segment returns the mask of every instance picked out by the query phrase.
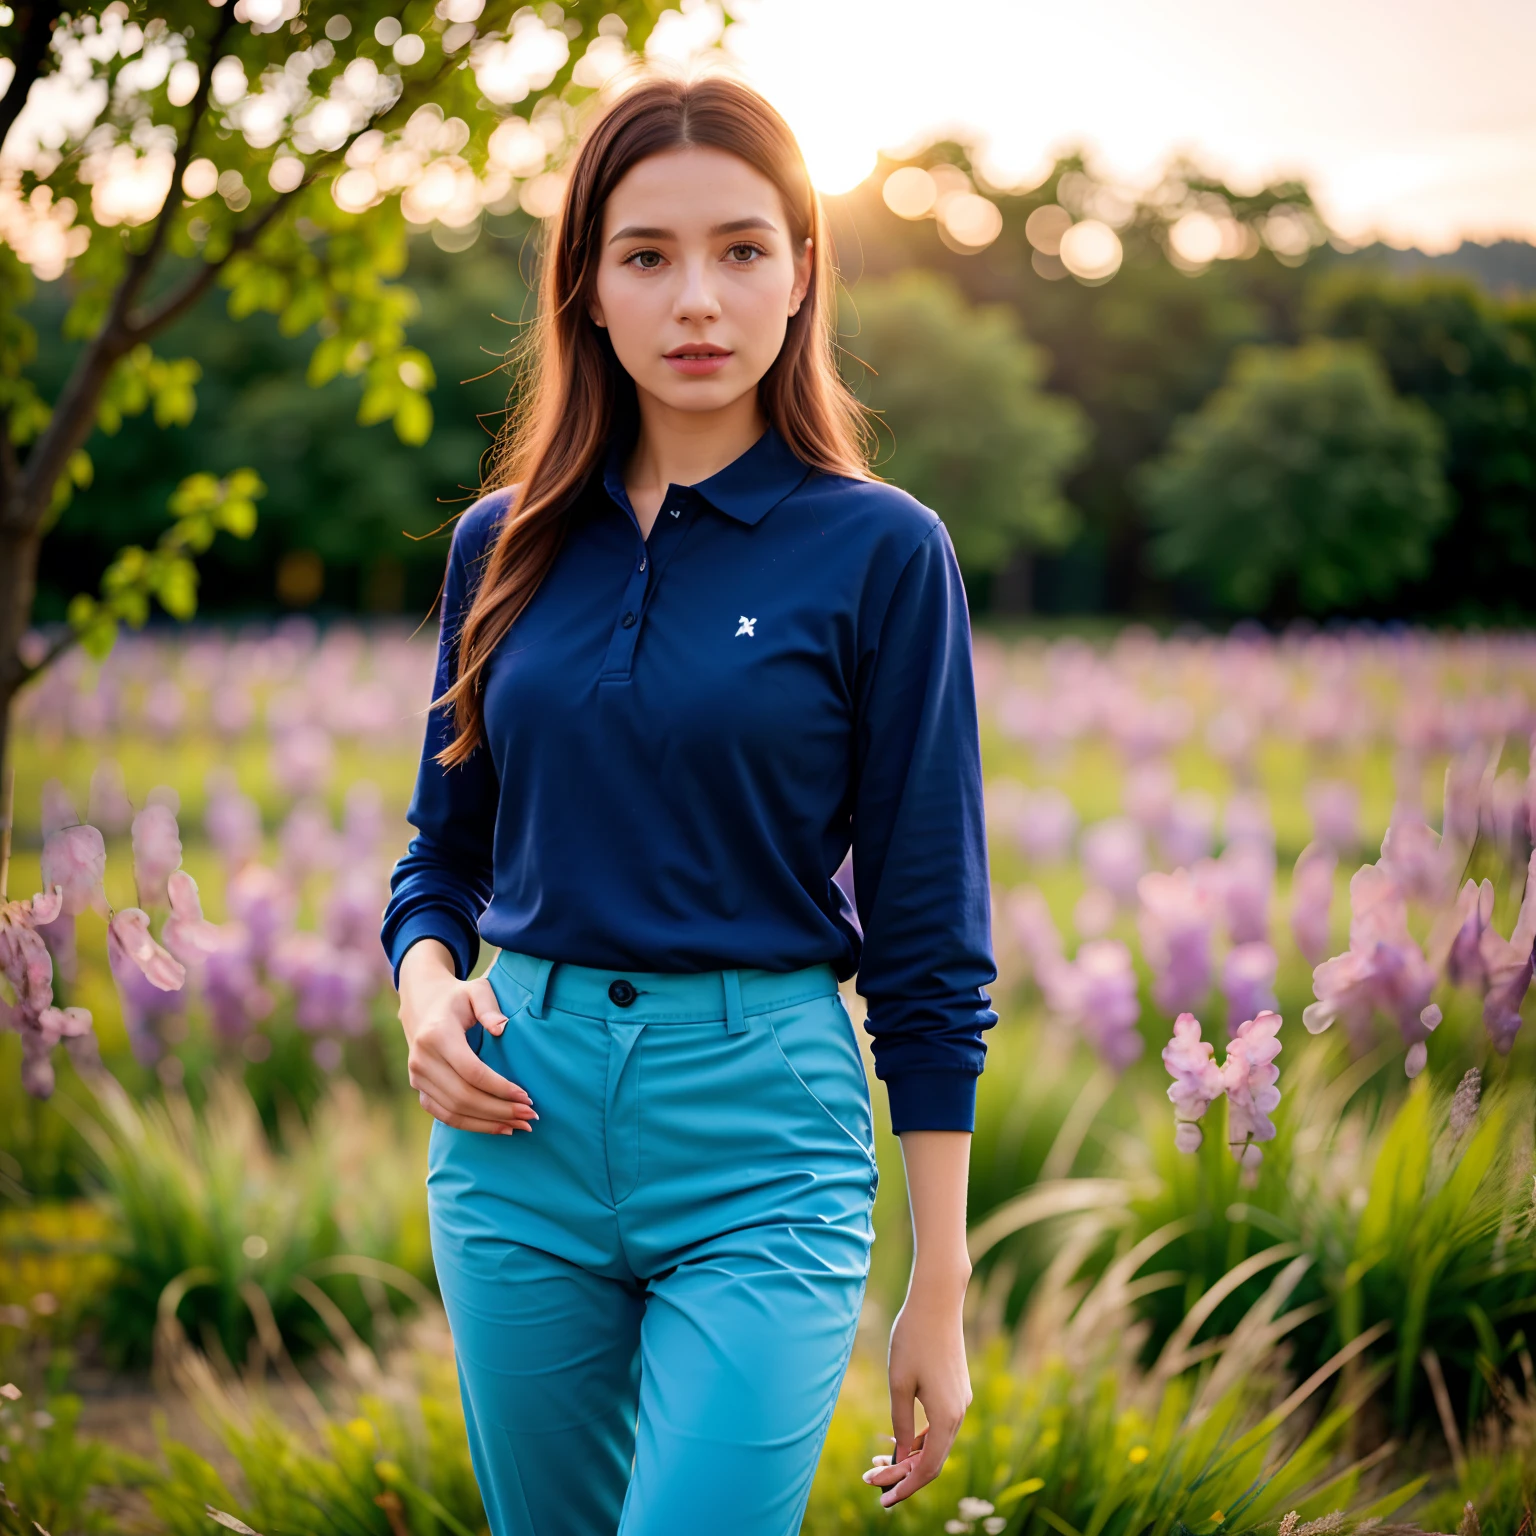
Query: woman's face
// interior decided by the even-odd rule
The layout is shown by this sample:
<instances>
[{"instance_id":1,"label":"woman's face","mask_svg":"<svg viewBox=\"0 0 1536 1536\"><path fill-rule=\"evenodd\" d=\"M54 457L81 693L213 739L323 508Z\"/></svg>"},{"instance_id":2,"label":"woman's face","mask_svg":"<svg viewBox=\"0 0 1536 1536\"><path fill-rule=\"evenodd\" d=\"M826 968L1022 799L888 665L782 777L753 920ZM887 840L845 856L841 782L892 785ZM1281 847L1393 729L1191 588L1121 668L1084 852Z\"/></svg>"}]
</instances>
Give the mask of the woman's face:
<instances>
[{"instance_id":1,"label":"woman's face","mask_svg":"<svg viewBox=\"0 0 1536 1536\"><path fill-rule=\"evenodd\" d=\"M591 315L609 334L617 357L639 388L674 409L703 412L721 409L754 388L780 353L789 317L800 307L811 277L811 240L794 252L781 199L773 183L738 156L711 147L691 146L652 155L633 166L614 188L606 202Z\"/></svg>"}]
</instances>

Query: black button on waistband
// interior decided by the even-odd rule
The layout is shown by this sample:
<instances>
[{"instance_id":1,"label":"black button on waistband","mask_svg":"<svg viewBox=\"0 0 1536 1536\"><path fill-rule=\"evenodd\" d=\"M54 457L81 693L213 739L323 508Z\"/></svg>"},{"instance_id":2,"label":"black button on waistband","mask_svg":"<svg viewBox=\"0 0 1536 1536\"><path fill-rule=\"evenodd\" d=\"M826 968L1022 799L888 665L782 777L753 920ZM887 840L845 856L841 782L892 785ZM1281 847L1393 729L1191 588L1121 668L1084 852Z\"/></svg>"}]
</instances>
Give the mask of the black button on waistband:
<instances>
[{"instance_id":1,"label":"black button on waistband","mask_svg":"<svg viewBox=\"0 0 1536 1536\"><path fill-rule=\"evenodd\" d=\"M632 611L626 611L623 615L621 621L622 628L628 628L633 627L636 622L636 614Z\"/></svg>"},{"instance_id":2,"label":"black button on waistband","mask_svg":"<svg viewBox=\"0 0 1536 1536\"><path fill-rule=\"evenodd\" d=\"M614 1004L621 1007L627 1007L631 1005L637 996L637 990L629 980L621 978L612 982L608 990L609 997Z\"/></svg>"}]
</instances>

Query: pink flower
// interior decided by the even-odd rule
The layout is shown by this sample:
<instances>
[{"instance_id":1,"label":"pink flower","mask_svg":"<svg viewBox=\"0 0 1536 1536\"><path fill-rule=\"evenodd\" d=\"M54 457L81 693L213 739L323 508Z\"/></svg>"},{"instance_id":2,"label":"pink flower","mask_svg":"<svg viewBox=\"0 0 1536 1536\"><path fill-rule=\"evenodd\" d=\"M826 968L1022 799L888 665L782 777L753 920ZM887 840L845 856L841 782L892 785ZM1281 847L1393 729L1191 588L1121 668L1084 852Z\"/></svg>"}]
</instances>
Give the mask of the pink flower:
<instances>
[{"instance_id":1,"label":"pink flower","mask_svg":"<svg viewBox=\"0 0 1536 1536\"><path fill-rule=\"evenodd\" d=\"M1034 792L1023 792L1013 817L1013 831L1020 850L1028 860L1042 864L1060 863L1069 854L1078 824L1077 813L1070 800L1058 789L1048 787Z\"/></svg>"},{"instance_id":2,"label":"pink flower","mask_svg":"<svg viewBox=\"0 0 1536 1536\"><path fill-rule=\"evenodd\" d=\"M1035 886L1025 885L1012 890L1006 899L1004 911L1010 932L1021 950L1031 973L1038 978L1043 969L1062 961L1064 943L1043 894Z\"/></svg>"},{"instance_id":3,"label":"pink flower","mask_svg":"<svg viewBox=\"0 0 1536 1536\"><path fill-rule=\"evenodd\" d=\"M62 888L62 915L73 918L91 907L106 917L108 908L104 885L106 850L101 832L92 825L70 825L51 832L45 837L41 860L42 881L47 889Z\"/></svg>"},{"instance_id":4,"label":"pink flower","mask_svg":"<svg viewBox=\"0 0 1536 1536\"><path fill-rule=\"evenodd\" d=\"M1480 947L1481 935L1489 926L1495 901L1495 890L1491 880L1486 879L1480 884L1470 879L1464 884L1455 904L1437 919L1426 948L1433 969L1443 973L1453 985L1470 986L1486 992L1487 982Z\"/></svg>"},{"instance_id":5,"label":"pink flower","mask_svg":"<svg viewBox=\"0 0 1536 1536\"><path fill-rule=\"evenodd\" d=\"M1168 1097L1176 1109L1176 1145L1181 1152L1192 1153L1202 1145L1203 1135L1199 1122L1211 1104L1223 1091L1221 1072L1213 1061L1214 1045L1202 1040L1200 1024L1193 1014L1184 1011L1175 1021L1172 1037L1161 1053L1165 1067L1175 1080L1168 1089Z\"/></svg>"},{"instance_id":6,"label":"pink flower","mask_svg":"<svg viewBox=\"0 0 1536 1536\"><path fill-rule=\"evenodd\" d=\"M0 968L17 999L13 1004L0 997L0 1029L13 1029L22 1036L22 1079L24 1090L33 1097L46 1098L53 1092L55 1081L50 1052L61 1039L86 1043L90 1035L91 1015L81 1007L61 1009L53 1004L53 963L38 928L59 918L63 899L57 887L51 895L36 895L29 900L0 903Z\"/></svg>"},{"instance_id":7,"label":"pink flower","mask_svg":"<svg viewBox=\"0 0 1536 1536\"><path fill-rule=\"evenodd\" d=\"M217 777L210 773L209 793L204 816L204 827L210 842L218 849L227 867L233 870L260 856L262 849L262 824L260 810L256 800L238 790L233 775L226 770Z\"/></svg>"},{"instance_id":8,"label":"pink flower","mask_svg":"<svg viewBox=\"0 0 1536 1536\"><path fill-rule=\"evenodd\" d=\"M1211 986L1214 907L1209 891L1186 868L1170 873L1153 871L1143 876L1136 886L1141 904L1137 919L1144 957L1154 974L1153 997L1160 1009L1174 1013L1200 1008Z\"/></svg>"},{"instance_id":9,"label":"pink flower","mask_svg":"<svg viewBox=\"0 0 1536 1536\"><path fill-rule=\"evenodd\" d=\"M1278 971L1278 957L1273 947L1265 939L1235 945L1224 958L1221 975L1221 987L1228 1004L1227 1020L1229 1032L1235 1031L1241 1022L1277 1007L1274 987Z\"/></svg>"},{"instance_id":10,"label":"pink flower","mask_svg":"<svg viewBox=\"0 0 1536 1536\"><path fill-rule=\"evenodd\" d=\"M1039 977L1047 1006L1057 1017L1080 1028L1104 1061L1119 1072L1140 1056L1145 1046L1136 1028L1139 1014L1136 979L1130 951L1121 941L1098 938L1081 945L1074 961L1054 964Z\"/></svg>"},{"instance_id":11,"label":"pink flower","mask_svg":"<svg viewBox=\"0 0 1536 1536\"><path fill-rule=\"evenodd\" d=\"M295 993L295 1023L311 1032L334 1030L353 1035L364 1033L370 1024L367 1005L374 985L367 964L357 952L337 948L317 933L304 931L287 934L273 955L271 970L275 978L292 987Z\"/></svg>"},{"instance_id":12,"label":"pink flower","mask_svg":"<svg viewBox=\"0 0 1536 1536\"><path fill-rule=\"evenodd\" d=\"M219 926L217 943L205 960L200 979L201 990L216 1030L225 1040L237 1040L244 1037L256 1023L270 1015L276 1005L272 993L261 981L251 949L249 932L242 921L230 921Z\"/></svg>"},{"instance_id":13,"label":"pink flower","mask_svg":"<svg viewBox=\"0 0 1536 1536\"><path fill-rule=\"evenodd\" d=\"M1415 817L1395 818L1386 831L1381 848L1380 867L1394 882L1404 897L1438 904L1448 896L1457 869L1453 865L1453 852L1427 824Z\"/></svg>"},{"instance_id":14,"label":"pink flower","mask_svg":"<svg viewBox=\"0 0 1536 1536\"><path fill-rule=\"evenodd\" d=\"M1236 945L1268 940L1270 931L1270 909L1275 869L1273 846L1250 842L1241 842L1227 846L1217 863L1229 940Z\"/></svg>"},{"instance_id":15,"label":"pink flower","mask_svg":"<svg viewBox=\"0 0 1536 1536\"><path fill-rule=\"evenodd\" d=\"M1392 1016L1409 1048L1423 1040L1439 1021L1439 1011L1428 1004L1436 974L1422 950L1409 934L1404 895L1383 865L1364 865L1352 878L1350 888L1352 914L1349 951L1322 963L1314 971L1315 1002L1304 1010L1303 1021L1309 1032L1320 1033L1342 1016L1356 1046L1362 1049L1367 1042L1370 1020L1377 1009Z\"/></svg>"},{"instance_id":16,"label":"pink flower","mask_svg":"<svg viewBox=\"0 0 1536 1536\"><path fill-rule=\"evenodd\" d=\"M102 759L93 771L90 783L87 822L101 828L106 834L117 835L127 831L133 818L133 808L127 796L123 771L116 759Z\"/></svg>"},{"instance_id":17,"label":"pink flower","mask_svg":"<svg viewBox=\"0 0 1536 1536\"><path fill-rule=\"evenodd\" d=\"M1505 1056L1510 1051L1522 1022L1520 1010L1533 976L1533 954L1536 950L1536 852L1532 852L1528 868L1523 899L1511 938L1506 942L1490 924L1479 935L1479 955L1488 981L1483 1013L1485 1027L1497 1051Z\"/></svg>"},{"instance_id":18,"label":"pink flower","mask_svg":"<svg viewBox=\"0 0 1536 1536\"><path fill-rule=\"evenodd\" d=\"M1317 966L1327 953L1334 877L1338 860L1333 848L1320 841L1307 845L1297 859L1291 887L1291 928L1298 948L1310 964Z\"/></svg>"},{"instance_id":19,"label":"pink flower","mask_svg":"<svg viewBox=\"0 0 1536 1536\"><path fill-rule=\"evenodd\" d=\"M182 987L186 978L186 968L150 936L148 914L136 906L117 911L108 925L109 958L114 944L122 957L133 962L151 984L164 991L176 991Z\"/></svg>"},{"instance_id":20,"label":"pink flower","mask_svg":"<svg viewBox=\"0 0 1536 1536\"><path fill-rule=\"evenodd\" d=\"M1271 1010L1243 1023L1229 1044L1227 1056L1220 1073L1222 1086L1227 1096L1229 1142L1233 1155L1245 1168L1254 1169L1263 1158L1258 1144L1274 1139L1276 1129L1268 1114L1281 1102L1274 1059L1282 1047L1277 1035L1282 1018Z\"/></svg>"},{"instance_id":21,"label":"pink flower","mask_svg":"<svg viewBox=\"0 0 1536 1536\"><path fill-rule=\"evenodd\" d=\"M196 970L217 945L218 927L204 917L196 882L186 871L178 869L168 877L167 890L171 911L163 926L162 937L167 949L187 967Z\"/></svg>"},{"instance_id":22,"label":"pink flower","mask_svg":"<svg viewBox=\"0 0 1536 1536\"><path fill-rule=\"evenodd\" d=\"M247 863L230 878L225 893L226 907L231 918L243 922L249 931L249 943L252 956L259 962L264 962L280 937L292 928L297 906L297 897L288 881L273 869L259 863Z\"/></svg>"},{"instance_id":23,"label":"pink flower","mask_svg":"<svg viewBox=\"0 0 1536 1536\"><path fill-rule=\"evenodd\" d=\"M1080 858L1088 883L1108 889L1121 903L1128 904L1135 894L1137 881L1147 866L1145 842L1140 828L1128 818L1118 817L1096 823L1085 830L1080 840Z\"/></svg>"},{"instance_id":24,"label":"pink flower","mask_svg":"<svg viewBox=\"0 0 1536 1536\"><path fill-rule=\"evenodd\" d=\"M167 877L181 864L182 848L176 816L169 806L161 802L147 804L134 819L132 827L134 872L140 903L151 906L164 906L168 900L166 887Z\"/></svg>"},{"instance_id":25,"label":"pink flower","mask_svg":"<svg viewBox=\"0 0 1536 1536\"><path fill-rule=\"evenodd\" d=\"M1186 867L1209 854L1213 846L1217 816L1217 806L1212 796L1202 790L1190 790L1176 795L1159 835L1159 841L1165 860L1174 867Z\"/></svg>"},{"instance_id":26,"label":"pink flower","mask_svg":"<svg viewBox=\"0 0 1536 1536\"><path fill-rule=\"evenodd\" d=\"M1353 851L1360 845L1360 798L1358 789L1350 782L1334 780L1318 780L1309 785L1305 795L1306 803L1313 822L1314 841L1337 853Z\"/></svg>"}]
</instances>

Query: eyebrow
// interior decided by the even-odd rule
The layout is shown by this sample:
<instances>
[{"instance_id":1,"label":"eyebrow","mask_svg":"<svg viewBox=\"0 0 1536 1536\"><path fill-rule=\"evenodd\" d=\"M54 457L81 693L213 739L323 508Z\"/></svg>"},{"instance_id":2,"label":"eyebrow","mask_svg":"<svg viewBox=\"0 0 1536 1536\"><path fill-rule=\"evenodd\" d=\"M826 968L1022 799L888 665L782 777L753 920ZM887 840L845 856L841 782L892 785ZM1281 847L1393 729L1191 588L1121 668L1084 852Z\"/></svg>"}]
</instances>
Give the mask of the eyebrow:
<instances>
[{"instance_id":1,"label":"eyebrow","mask_svg":"<svg viewBox=\"0 0 1536 1536\"><path fill-rule=\"evenodd\" d=\"M759 216L752 216L711 226L708 232L712 237L754 229L761 229L776 232L777 227L772 220ZM610 244L626 238L676 239L675 231L658 227L631 225L618 231L608 240Z\"/></svg>"}]
</instances>

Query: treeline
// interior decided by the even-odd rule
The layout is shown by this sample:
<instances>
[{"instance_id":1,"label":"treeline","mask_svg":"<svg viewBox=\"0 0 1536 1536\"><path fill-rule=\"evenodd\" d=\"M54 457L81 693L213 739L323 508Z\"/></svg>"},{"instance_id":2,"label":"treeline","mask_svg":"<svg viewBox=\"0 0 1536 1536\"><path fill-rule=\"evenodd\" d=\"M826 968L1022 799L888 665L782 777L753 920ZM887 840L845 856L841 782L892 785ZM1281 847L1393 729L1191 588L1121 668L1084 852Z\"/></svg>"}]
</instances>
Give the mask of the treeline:
<instances>
[{"instance_id":1,"label":"treeline","mask_svg":"<svg viewBox=\"0 0 1536 1536\"><path fill-rule=\"evenodd\" d=\"M1074 157L1031 193L1013 196L985 187L957 144L939 144L910 166L887 165L852 195L830 201L845 290L840 325L849 380L882 416L876 468L939 510L951 527L978 611L1125 614L1157 619L1351 614L1507 623L1536 614L1536 298L1493 294L1465 275L1404 274L1332 243L1303 186L1283 183L1246 196L1181 165L1139 203L1127 203ZM427 613L441 580L449 520L473 495L511 383L502 360L531 309L532 225L516 215L489 222L472 250L447 253L419 236L405 279L421 300L409 336L434 362L433 432L421 447L402 446L388 426L358 427L356 380L307 385L308 339L286 337L262 317L231 320L215 294L163 341L162 355L196 359L198 411L190 427L133 428L92 442L97 478L66 509L41 568L38 619L55 618L124 543L150 543L164 524L166 499L183 474L253 465L269 486L252 540L219 542L202 560L201 610L210 615L305 610ZM47 369L62 378L69 350L59 333L64 297L52 283L34 306Z\"/></svg>"}]
</instances>

